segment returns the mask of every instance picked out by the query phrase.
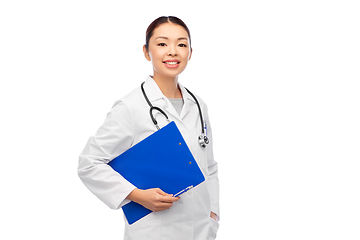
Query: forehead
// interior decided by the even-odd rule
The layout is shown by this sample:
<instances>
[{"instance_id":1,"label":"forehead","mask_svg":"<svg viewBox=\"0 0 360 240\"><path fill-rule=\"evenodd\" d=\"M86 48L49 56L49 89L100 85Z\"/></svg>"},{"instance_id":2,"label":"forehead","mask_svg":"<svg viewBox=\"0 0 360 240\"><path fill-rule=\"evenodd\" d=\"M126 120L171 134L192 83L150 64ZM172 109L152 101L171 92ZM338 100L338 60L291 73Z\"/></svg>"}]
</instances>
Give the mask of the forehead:
<instances>
[{"instance_id":1,"label":"forehead","mask_svg":"<svg viewBox=\"0 0 360 240\"><path fill-rule=\"evenodd\" d=\"M166 37L170 39L186 38L188 39L189 37L187 32L182 26L172 23L166 23L162 24L154 30L152 38L155 39L160 36Z\"/></svg>"}]
</instances>

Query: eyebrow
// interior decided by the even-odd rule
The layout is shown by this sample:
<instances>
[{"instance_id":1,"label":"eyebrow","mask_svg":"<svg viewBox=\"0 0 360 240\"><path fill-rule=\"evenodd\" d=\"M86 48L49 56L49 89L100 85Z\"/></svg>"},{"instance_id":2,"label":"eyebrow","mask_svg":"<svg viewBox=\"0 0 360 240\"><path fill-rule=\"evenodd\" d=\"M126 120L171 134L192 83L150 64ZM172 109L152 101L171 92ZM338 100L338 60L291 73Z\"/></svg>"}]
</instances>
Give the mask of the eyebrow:
<instances>
[{"instance_id":1,"label":"eyebrow","mask_svg":"<svg viewBox=\"0 0 360 240\"><path fill-rule=\"evenodd\" d=\"M164 36L160 36L155 39L155 40L159 38L165 39L169 39L169 38ZM181 37L176 40L187 40L188 42L188 39L184 37Z\"/></svg>"}]
</instances>

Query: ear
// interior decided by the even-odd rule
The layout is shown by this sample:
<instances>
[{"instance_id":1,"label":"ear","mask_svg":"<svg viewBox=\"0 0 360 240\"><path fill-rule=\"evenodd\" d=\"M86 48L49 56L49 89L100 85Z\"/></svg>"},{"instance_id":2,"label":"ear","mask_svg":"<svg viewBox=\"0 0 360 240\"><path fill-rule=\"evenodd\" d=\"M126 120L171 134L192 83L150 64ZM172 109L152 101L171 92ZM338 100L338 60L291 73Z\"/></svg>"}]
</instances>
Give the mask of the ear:
<instances>
[{"instance_id":1,"label":"ear","mask_svg":"<svg viewBox=\"0 0 360 240\"><path fill-rule=\"evenodd\" d=\"M190 55L188 60L190 60L192 55L193 50L192 49L191 47L190 49Z\"/></svg>"},{"instance_id":2,"label":"ear","mask_svg":"<svg viewBox=\"0 0 360 240\"><path fill-rule=\"evenodd\" d=\"M145 45L144 44L143 49L144 55L147 60L150 61L151 61L151 60L148 50L147 50Z\"/></svg>"}]
</instances>

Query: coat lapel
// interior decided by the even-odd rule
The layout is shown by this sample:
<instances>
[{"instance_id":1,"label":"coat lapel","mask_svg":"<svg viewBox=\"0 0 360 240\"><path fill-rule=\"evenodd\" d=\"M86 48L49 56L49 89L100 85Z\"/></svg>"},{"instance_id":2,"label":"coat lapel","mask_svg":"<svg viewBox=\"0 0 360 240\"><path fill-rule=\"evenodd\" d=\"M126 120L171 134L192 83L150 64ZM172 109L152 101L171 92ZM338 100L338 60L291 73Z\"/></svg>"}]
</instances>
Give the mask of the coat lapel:
<instances>
[{"instance_id":1,"label":"coat lapel","mask_svg":"<svg viewBox=\"0 0 360 240\"><path fill-rule=\"evenodd\" d=\"M146 93L149 99L149 100L153 105L165 110L166 112L181 121L189 112L190 108L191 105L195 103L195 102L191 96L184 87L180 84L179 84L181 92L182 92L184 103L180 116L179 115L167 97L163 94L158 86L154 80L149 76L148 77L144 85L145 91Z\"/></svg>"}]
</instances>

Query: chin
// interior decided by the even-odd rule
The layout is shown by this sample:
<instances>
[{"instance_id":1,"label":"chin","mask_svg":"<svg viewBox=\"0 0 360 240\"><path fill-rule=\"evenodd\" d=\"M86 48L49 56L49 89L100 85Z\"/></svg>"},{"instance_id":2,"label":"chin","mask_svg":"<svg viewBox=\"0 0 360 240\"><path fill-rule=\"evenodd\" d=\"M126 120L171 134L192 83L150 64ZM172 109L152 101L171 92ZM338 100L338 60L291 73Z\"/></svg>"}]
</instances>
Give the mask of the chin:
<instances>
[{"instance_id":1,"label":"chin","mask_svg":"<svg viewBox=\"0 0 360 240\"><path fill-rule=\"evenodd\" d=\"M156 75L160 75L166 77L175 78L179 76L184 70L185 69L179 70L181 69L175 70L176 69L172 70L169 70L167 69L163 71L159 71L154 69L154 75L156 71Z\"/></svg>"},{"instance_id":2,"label":"chin","mask_svg":"<svg viewBox=\"0 0 360 240\"><path fill-rule=\"evenodd\" d=\"M165 69L165 71L163 71L164 75L168 75L169 77L171 76L176 77L180 75L185 69L185 67L180 67L176 69Z\"/></svg>"}]
</instances>

